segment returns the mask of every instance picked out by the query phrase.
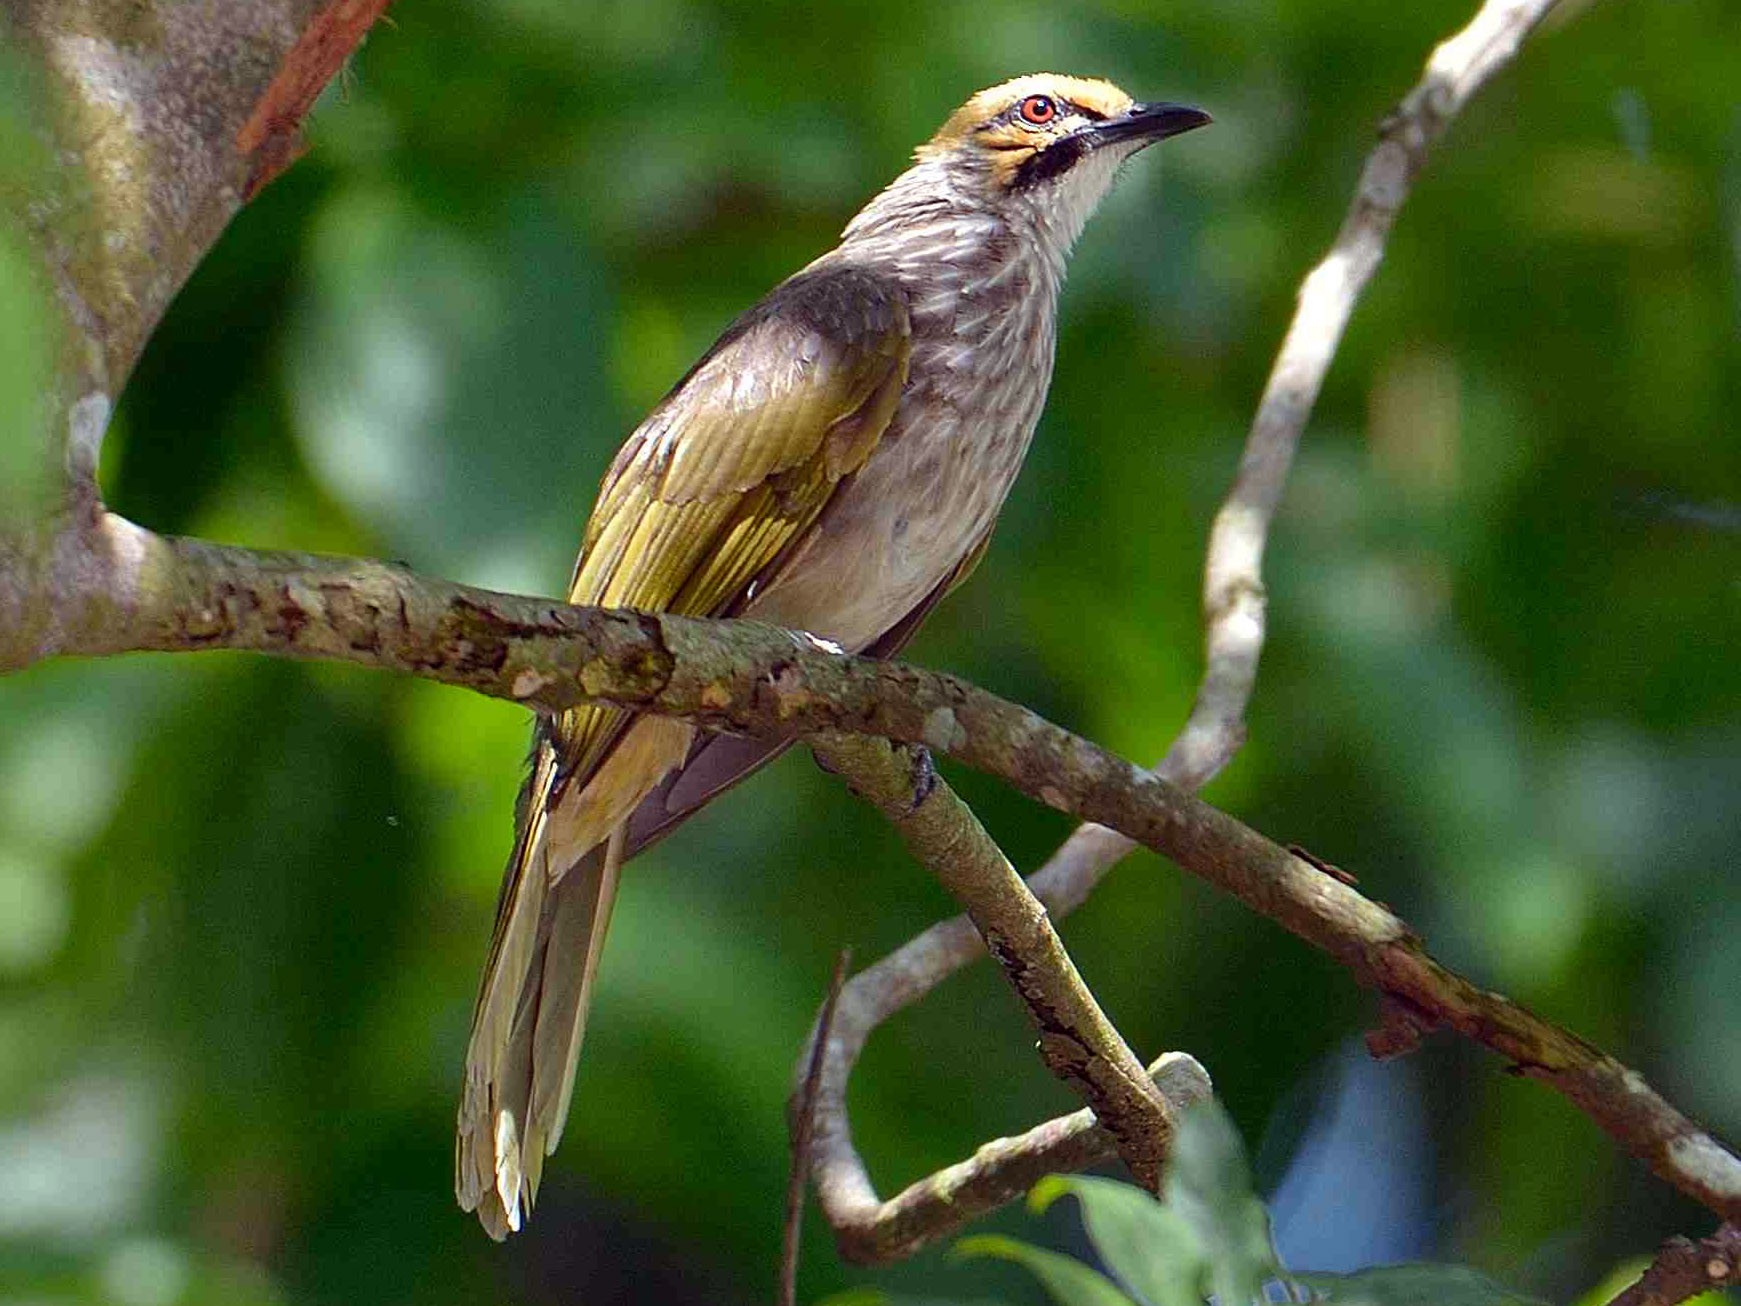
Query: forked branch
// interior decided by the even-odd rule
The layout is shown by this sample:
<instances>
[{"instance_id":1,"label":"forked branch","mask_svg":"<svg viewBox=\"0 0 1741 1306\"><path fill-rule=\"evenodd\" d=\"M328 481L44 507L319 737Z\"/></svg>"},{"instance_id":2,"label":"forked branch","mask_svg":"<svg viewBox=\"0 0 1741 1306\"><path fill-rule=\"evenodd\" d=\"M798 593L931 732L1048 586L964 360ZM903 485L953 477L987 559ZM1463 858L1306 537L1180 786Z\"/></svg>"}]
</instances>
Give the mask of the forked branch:
<instances>
[{"instance_id":1,"label":"forked branch","mask_svg":"<svg viewBox=\"0 0 1741 1306\"><path fill-rule=\"evenodd\" d=\"M1055 1075L1087 1103L1114 1138L1120 1156L1142 1186L1159 1192L1161 1167L1175 1128L1176 1114L1108 1018L1066 952L1044 909L975 816L935 769L927 749L866 736L823 733L809 741L821 766L842 776L854 793L880 811L896 829L909 850L965 908L988 951L1037 1026L1040 1055ZM824 1127L836 1129L840 1121L831 1117ZM824 1149L834 1155L831 1137Z\"/></svg>"}]
</instances>

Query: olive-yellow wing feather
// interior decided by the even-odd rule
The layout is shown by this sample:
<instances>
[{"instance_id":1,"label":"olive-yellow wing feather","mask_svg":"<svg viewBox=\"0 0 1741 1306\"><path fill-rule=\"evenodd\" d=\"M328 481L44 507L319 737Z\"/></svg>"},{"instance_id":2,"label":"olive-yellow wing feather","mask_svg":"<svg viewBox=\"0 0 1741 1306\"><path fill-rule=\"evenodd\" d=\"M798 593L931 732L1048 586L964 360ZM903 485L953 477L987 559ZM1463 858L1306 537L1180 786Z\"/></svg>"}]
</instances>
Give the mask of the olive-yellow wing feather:
<instances>
[{"instance_id":1,"label":"olive-yellow wing feather","mask_svg":"<svg viewBox=\"0 0 1741 1306\"><path fill-rule=\"evenodd\" d=\"M630 437L604 479L569 594L569 602L697 615L722 614L814 521L839 481L861 466L890 420L906 377L910 343L904 302L888 283L854 268L800 274L744 316ZM568 714L560 724L565 778L587 776L626 714L588 707Z\"/></svg>"}]
</instances>

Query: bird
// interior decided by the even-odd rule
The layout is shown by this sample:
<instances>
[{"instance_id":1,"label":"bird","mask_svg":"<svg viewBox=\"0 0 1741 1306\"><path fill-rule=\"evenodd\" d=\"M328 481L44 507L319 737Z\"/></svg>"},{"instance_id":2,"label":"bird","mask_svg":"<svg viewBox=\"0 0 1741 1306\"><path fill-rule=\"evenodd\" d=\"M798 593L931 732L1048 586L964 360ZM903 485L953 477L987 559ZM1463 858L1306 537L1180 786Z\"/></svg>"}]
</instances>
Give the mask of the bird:
<instances>
[{"instance_id":1,"label":"bird","mask_svg":"<svg viewBox=\"0 0 1741 1306\"><path fill-rule=\"evenodd\" d=\"M629 436L605 472L567 595L569 603L691 615L748 618L806 633L852 654L894 656L940 599L974 571L1029 447L1052 377L1057 305L1069 252L1123 165L1144 147L1210 123L1207 112L1180 103L1140 103L1106 80L1032 73L974 93L914 155L912 163L847 223L839 242L742 313ZM456 1197L497 1241L523 1225L567 1119L588 1008L624 861L777 754L783 745L700 731L686 722L599 705L539 718L468 1045L456 1141Z\"/></svg>"}]
</instances>

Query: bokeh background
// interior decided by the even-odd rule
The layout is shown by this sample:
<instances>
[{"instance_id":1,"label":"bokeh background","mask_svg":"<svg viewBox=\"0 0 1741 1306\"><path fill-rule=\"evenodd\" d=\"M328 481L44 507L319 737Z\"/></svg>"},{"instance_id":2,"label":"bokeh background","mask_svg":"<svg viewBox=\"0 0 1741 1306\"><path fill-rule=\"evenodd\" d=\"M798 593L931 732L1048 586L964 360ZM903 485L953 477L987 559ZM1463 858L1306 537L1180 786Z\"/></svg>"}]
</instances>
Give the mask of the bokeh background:
<instances>
[{"instance_id":1,"label":"bokeh background","mask_svg":"<svg viewBox=\"0 0 1741 1306\"><path fill-rule=\"evenodd\" d=\"M404 0L321 104L310 155L244 212L174 305L127 391L104 458L111 504L150 527L247 544L377 554L475 584L558 593L598 476L617 442L736 312L819 251L959 100L978 86L1038 67L1111 76L1139 95L1202 103L1218 124L1141 158L1083 240L1065 297L1052 402L988 560L910 650L1135 757L1154 759L1185 715L1198 667L1200 549L1301 277L1333 236L1375 126L1470 0L1004 1ZM568 1130L529 1233L496 1248L450 1199L450 1132L466 1030L529 728L524 712L448 689L345 669L210 655L41 666L0 683L0 1300L122 1303L766 1302L778 1253L787 1077L838 947L873 959L950 909L879 821L794 755L633 866L616 918ZM1725 0L1576 3L1458 123L1406 211L1313 420L1271 549L1272 628L1245 752L1209 796L1265 831L1348 868L1425 932L1441 957L1612 1049L1733 1141L1741 1116L1741 12ZM1450 1042L1380 1067L1358 1050L1374 1006L1328 961L1153 856L1134 856L1065 929L1080 964L1138 1050L1189 1049L1208 1065L1253 1148L1289 1263L1324 1270L1425 1255L1465 1261L1563 1302L1669 1233L1710 1227L1559 1099ZM1072 1105L1040 1067L1014 1003L983 966L874 1037L852 1094L859 1139L885 1191ZM883 1272L844 1269L812 1218L802 1277L806 1301L857 1283L930 1298L1034 1301L1018 1270L931 1255ZM1041 861L1068 824L977 776L959 783L1021 865ZM999 1226L1070 1248L1079 1239L1064 1208L1040 1225L1013 1212Z\"/></svg>"}]
</instances>

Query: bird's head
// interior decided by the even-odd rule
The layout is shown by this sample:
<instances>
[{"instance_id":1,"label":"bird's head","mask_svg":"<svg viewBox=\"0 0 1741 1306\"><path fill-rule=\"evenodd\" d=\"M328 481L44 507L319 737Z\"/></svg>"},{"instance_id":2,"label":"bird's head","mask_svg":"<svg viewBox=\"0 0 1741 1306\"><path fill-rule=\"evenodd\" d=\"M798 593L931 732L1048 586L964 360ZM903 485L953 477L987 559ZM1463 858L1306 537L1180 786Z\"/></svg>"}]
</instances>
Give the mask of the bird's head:
<instances>
[{"instance_id":1,"label":"bird's head","mask_svg":"<svg viewBox=\"0 0 1741 1306\"><path fill-rule=\"evenodd\" d=\"M1121 164L1146 146L1211 122L1203 110L1172 103L1140 103L1109 81L1034 73L982 90L955 111L931 139L916 149L916 163L848 224L846 238L888 246L901 256L914 249L940 251L945 262L957 258L954 239L937 240L939 224L949 238L971 235L975 218L984 218L1022 230L1030 239L1015 243L1061 259L1111 185Z\"/></svg>"},{"instance_id":2,"label":"bird's head","mask_svg":"<svg viewBox=\"0 0 1741 1306\"><path fill-rule=\"evenodd\" d=\"M1007 195L1044 186L1068 187L1085 179L1077 173L1083 165L1116 165L1150 144L1210 123L1211 117L1202 110L1174 103L1139 103L1109 81L1033 73L975 93L917 153L919 159L956 163L982 171L988 184Z\"/></svg>"}]
</instances>

